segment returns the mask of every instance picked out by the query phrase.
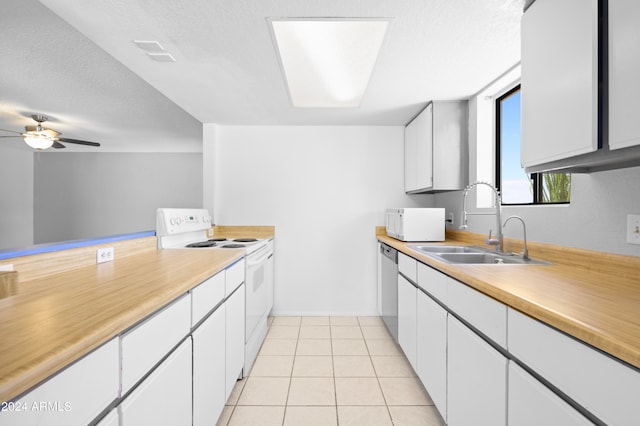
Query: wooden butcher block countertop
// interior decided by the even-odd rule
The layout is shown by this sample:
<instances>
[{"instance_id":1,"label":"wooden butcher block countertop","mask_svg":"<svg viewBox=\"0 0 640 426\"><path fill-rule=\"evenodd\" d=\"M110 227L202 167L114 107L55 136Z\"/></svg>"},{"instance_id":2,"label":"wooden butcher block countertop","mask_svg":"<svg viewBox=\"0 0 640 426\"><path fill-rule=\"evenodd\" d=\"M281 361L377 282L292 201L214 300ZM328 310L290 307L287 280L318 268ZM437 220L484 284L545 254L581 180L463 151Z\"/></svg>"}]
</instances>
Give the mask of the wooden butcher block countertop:
<instances>
[{"instance_id":1,"label":"wooden butcher block countertop","mask_svg":"<svg viewBox=\"0 0 640 426\"><path fill-rule=\"evenodd\" d=\"M84 266L68 271L20 281L21 273L4 274L0 303L0 401L7 401L21 394L67 365L83 356L205 280L243 257L244 250L151 250L118 259L117 252L115 261Z\"/></svg>"},{"instance_id":2,"label":"wooden butcher block countertop","mask_svg":"<svg viewBox=\"0 0 640 426\"><path fill-rule=\"evenodd\" d=\"M640 369L640 259L636 257L609 254L537 243L529 243L530 256L535 259L552 261L552 265L519 265L447 264L410 248L413 243L405 243L389 237L378 228L376 232L379 240L507 305L579 339L635 367ZM484 246L483 242L474 241L459 231L447 232L447 240L443 244ZM521 245L515 245L505 239L505 249L521 251Z\"/></svg>"}]
</instances>

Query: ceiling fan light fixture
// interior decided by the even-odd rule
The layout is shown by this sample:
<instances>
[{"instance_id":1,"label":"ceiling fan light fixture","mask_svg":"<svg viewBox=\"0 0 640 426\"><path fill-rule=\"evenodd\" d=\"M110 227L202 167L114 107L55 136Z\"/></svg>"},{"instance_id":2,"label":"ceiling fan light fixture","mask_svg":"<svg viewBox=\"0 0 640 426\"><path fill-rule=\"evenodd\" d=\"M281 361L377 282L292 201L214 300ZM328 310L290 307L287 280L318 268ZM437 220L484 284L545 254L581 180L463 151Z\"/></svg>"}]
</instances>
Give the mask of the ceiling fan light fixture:
<instances>
[{"instance_id":1,"label":"ceiling fan light fixture","mask_svg":"<svg viewBox=\"0 0 640 426\"><path fill-rule=\"evenodd\" d=\"M50 148L54 144L54 140L49 138L38 135L28 135L24 137L25 143L32 148L38 150L42 150Z\"/></svg>"}]
</instances>

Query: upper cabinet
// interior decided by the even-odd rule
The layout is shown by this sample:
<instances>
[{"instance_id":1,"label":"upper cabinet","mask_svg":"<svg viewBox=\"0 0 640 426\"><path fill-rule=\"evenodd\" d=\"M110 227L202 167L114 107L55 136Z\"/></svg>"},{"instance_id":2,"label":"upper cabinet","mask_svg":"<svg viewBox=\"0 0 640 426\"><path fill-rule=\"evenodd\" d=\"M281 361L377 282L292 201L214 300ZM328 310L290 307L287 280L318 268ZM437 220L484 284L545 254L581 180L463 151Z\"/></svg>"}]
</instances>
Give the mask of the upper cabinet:
<instances>
[{"instance_id":1,"label":"upper cabinet","mask_svg":"<svg viewBox=\"0 0 640 426\"><path fill-rule=\"evenodd\" d=\"M527 172L561 171L568 172L587 172L615 169L640 165L640 122L635 117L635 101L640 95L640 58L637 53L637 47L640 42L640 30L637 23L640 18L640 5L632 0L535 0L525 12L522 21L522 75L521 79L522 123L521 162Z\"/></svg>"},{"instance_id":2,"label":"upper cabinet","mask_svg":"<svg viewBox=\"0 0 640 426\"><path fill-rule=\"evenodd\" d=\"M527 10L522 19L522 74L521 78L522 104L522 134L521 157L522 166L527 168L596 151L599 145L598 128L598 0L537 0Z\"/></svg>"},{"instance_id":3,"label":"upper cabinet","mask_svg":"<svg viewBox=\"0 0 640 426\"><path fill-rule=\"evenodd\" d=\"M637 116L637 102L640 97L640 56L637 49L640 45L640 3L636 0L617 0L610 1L608 6L609 28L608 52L609 68L609 145L610 149L617 149L640 145L640 121Z\"/></svg>"},{"instance_id":4,"label":"upper cabinet","mask_svg":"<svg viewBox=\"0 0 640 426\"><path fill-rule=\"evenodd\" d=\"M410 193L435 192L464 189L468 182L468 105L467 101L436 101L428 104L426 108L405 127L405 192Z\"/></svg>"}]
</instances>

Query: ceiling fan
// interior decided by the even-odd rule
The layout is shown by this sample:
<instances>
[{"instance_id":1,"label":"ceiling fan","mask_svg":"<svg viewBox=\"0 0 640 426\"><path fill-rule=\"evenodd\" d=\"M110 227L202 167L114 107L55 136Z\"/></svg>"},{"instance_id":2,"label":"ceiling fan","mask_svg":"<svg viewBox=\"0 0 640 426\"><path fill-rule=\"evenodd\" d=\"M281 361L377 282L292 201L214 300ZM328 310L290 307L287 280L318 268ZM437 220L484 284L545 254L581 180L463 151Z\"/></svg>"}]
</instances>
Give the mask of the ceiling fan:
<instances>
[{"instance_id":1,"label":"ceiling fan","mask_svg":"<svg viewBox=\"0 0 640 426\"><path fill-rule=\"evenodd\" d=\"M61 142L99 147L100 143L74 139L58 137L62 134L54 130L43 127L42 124L48 120L47 116L35 114L31 116L33 120L37 122L37 125L31 125L25 126L25 132L18 132L9 130L1 129L0 130L11 133L15 133L17 135L4 136L0 136L0 138L15 137L23 137L26 144L37 150L43 150L52 147L56 149L67 148Z\"/></svg>"}]
</instances>

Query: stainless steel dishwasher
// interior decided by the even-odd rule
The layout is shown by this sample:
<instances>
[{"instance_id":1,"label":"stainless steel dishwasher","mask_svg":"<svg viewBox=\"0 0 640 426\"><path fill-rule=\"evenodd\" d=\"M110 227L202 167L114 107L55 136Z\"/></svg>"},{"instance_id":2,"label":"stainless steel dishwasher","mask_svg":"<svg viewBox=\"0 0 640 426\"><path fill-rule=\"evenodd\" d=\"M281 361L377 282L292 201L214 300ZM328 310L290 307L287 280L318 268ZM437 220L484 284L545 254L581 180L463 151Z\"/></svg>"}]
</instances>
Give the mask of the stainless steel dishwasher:
<instances>
[{"instance_id":1,"label":"stainless steel dishwasher","mask_svg":"<svg viewBox=\"0 0 640 426\"><path fill-rule=\"evenodd\" d=\"M397 250L385 244L380 244L381 260L381 296L380 313L388 329L396 341L398 340L398 289L397 285L398 275L398 254Z\"/></svg>"}]
</instances>

